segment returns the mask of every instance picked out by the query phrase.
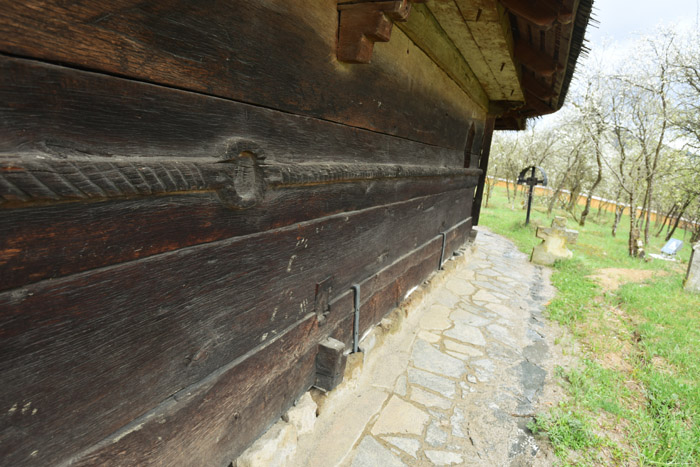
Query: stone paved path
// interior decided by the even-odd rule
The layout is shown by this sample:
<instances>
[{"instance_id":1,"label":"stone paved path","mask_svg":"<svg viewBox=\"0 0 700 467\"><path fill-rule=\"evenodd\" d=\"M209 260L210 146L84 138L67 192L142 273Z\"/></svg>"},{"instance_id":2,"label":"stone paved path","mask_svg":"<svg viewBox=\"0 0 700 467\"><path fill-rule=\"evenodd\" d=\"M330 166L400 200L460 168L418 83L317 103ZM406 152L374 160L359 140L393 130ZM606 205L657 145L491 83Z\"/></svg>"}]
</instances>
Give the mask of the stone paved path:
<instances>
[{"instance_id":1,"label":"stone paved path","mask_svg":"<svg viewBox=\"0 0 700 467\"><path fill-rule=\"evenodd\" d=\"M327 406L321 406L313 439L301 439L295 465L387 466L458 465L504 466L509 465L550 465L553 459L546 449L542 449L524 427L540 407L543 390L549 384L555 357L553 339L557 330L545 322L540 313L554 292L549 283L549 270L534 265L507 240L481 228L476 241L476 249L441 276L442 283L424 295L420 310L412 311L397 333L386 338L383 344L374 346L360 376L350 381Z\"/></svg>"}]
</instances>

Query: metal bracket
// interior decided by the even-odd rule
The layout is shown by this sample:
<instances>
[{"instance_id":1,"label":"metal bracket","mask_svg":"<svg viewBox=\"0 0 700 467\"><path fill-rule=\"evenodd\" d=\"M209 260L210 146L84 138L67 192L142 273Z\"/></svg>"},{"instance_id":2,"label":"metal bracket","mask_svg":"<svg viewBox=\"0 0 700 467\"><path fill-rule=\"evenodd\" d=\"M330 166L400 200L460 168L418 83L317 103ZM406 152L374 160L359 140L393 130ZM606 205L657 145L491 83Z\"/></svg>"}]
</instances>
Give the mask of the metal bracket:
<instances>
[{"instance_id":1,"label":"metal bracket","mask_svg":"<svg viewBox=\"0 0 700 467\"><path fill-rule=\"evenodd\" d=\"M353 348L352 353L356 353L359 352L359 329L360 325L359 321L360 317L360 284L355 284L351 286L351 287L354 292L354 315L353 338Z\"/></svg>"},{"instance_id":2,"label":"metal bracket","mask_svg":"<svg viewBox=\"0 0 700 467\"><path fill-rule=\"evenodd\" d=\"M318 322L320 325L324 324L327 316L330 312L330 298L332 290L332 278L329 277L316 284L314 311L317 317Z\"/></svg>"},{"instance_id":3,"label":"metal bracket","mask_svg":"<svg viewBox=\"0 0 700 467\"><path fill-rule=\"evenodd\" d=\"M442 237L442 245L440 258L438 268L438 270L443 270L443 266L444 256L446 245L446 237L447 233L445 232L441 232L440 234Z\"/></svg>"}]
</instances>

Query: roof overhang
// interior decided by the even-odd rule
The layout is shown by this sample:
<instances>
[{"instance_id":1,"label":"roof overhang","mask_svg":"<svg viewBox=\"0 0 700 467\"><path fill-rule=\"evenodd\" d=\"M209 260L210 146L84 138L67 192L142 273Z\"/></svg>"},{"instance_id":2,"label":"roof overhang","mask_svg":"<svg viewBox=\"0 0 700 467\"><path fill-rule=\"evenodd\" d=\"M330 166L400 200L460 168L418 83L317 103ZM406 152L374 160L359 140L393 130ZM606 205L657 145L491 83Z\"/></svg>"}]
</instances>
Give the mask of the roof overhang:
<instances>
[{"instance_id":1,"label":"roof overhang","mask_svg":"<svg viewBox=\"0 0 700 467\"><path fill-rule=\"evenodd\" d=\"M555 112L562 106L580 53L584 50L583 37L591 15L592 0L419 0L373 1L340 0L338 5L340 16L338 55L340 60L359 63L369 63L374 42L388 41L394 23L429 56L474 100L496 118L496 129L523 129L527 119Z\"/></svg>"}]
</instances>

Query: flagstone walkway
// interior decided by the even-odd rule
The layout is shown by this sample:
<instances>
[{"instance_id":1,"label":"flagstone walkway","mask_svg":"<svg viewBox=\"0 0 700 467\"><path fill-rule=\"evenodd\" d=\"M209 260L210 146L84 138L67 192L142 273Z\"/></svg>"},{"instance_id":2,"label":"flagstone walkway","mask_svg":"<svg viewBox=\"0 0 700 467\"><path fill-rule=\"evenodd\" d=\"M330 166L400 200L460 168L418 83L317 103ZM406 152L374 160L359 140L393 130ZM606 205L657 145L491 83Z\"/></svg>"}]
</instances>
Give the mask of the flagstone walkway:
<instances>
[{"instance_id":1,"label":"flagstone walkway","mask_svg":"<svg viewBox=\"0 0 700 467\"><path fill-rule=\"evenodd\" d=\"M557 400L559 388L551 381L554 365L565 359L553 341L562 331L543 320L542 309L553 295L548 269L536 266L509 241L480 227L475 250L455 259L420 298L422 302L400 323L383 322L385 329L399 329L384 336L371 336L364 344L368 349L363 367L326 400L317 397L319 413L313 435L300 438L295 464L307 466L343 465L352 467L447 465L514 466L551 465L554 459L548 449L543 449L526 427L536 412L545 408L543 402Z\"/></svg>"}]
</instances>

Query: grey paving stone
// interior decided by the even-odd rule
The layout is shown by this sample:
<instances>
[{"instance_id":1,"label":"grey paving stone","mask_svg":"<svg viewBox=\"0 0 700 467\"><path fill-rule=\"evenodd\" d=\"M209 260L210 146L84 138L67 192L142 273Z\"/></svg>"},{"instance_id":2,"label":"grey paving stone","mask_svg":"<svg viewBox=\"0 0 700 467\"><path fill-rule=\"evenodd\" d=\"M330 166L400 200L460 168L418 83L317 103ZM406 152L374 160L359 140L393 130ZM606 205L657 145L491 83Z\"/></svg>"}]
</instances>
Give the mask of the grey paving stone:
<instances>
[{"instance_id":1,"label":"grey paving stone","mask_svg":"<svg viewBox=\"0 0 700 467\"><path fill-rule=\"evenodd\" d=\"M546 371L540 367L528 361L522 361L519 366L519 371L522 385L524 389L524 395L529 401L533 401L536 396L540 393L543 387L546 376Z\"/></svg>"},{"instance_id":2,"label":"grey paving stone","mask_svg":"<svg viewBox=\"0 0 700 467\"><path fill-rule=\"evenodd\" d=\"M495 370L495 366L493 361L489 359L481 359L472 363L476 368L475 370L477 379L482 382L486 382L490 380L493 376Z\"/></svg>"},{"instance_id":3,"label":"grey paving stone","mask_svg":"<svg viewBox=\"0 0 700 467\"><path fill-rule=\"evenodd\" d=\"M372 437L367 434L358 447L352 463L352 467L375 467L379 466L394 467L406 466L402 461Z\"/></svg>"},{"instance_id":4,"label":"grey paving stone","mask_svg":"<svg viewBox=\"0 0 700 467\"><path fill-rule=\"evenodd\" d=\"M443 339L443 343L446 349L455 352L471 357L477 357L483 355L482 351L474 347L467 345L459 343L451 339Z\"/></svg>"},{"instance_id":5,"label":"grey paving stone","mask_svg":"<svg viewBox=\"0 0 700 467\"><path fill-rule=\"evenodd\" d=\"M421 442L419 440L408 438L389 436L384 436L383 439L389 443L395 446L406 453L415 458L417 457L417 453L421 446Z\"/></svg>"},{"instance_id":6,"label":"grey paving stone","mask_svg":"<svg viewBox=\"0 0 700 467\"><path fill-rule=\"evenodd\" d=\"M455 386L455 382L451 380L419 369L409 368L408 373L408 381L412 384L416 384L434 391L446 397L451 398L456 394Z\"/></svg>"},{"instance_id":7,"label":"grey paving stone","mask_svg":"<svg viewBox=\"0 0 700 467\"><path fill-rule=\"evenodd\" d=\"M508 345L512 347L517 347L517 343L511 334L510 331L503 326L496 324L490 324L486 328L493 338L504 344Z\"/></svg>"},{"instance_id":8,"label":"grey paving stone","mask_svg":"<svg viewBox=\"0 0 700 467\"><path fill-rule=\"evenodd\" d=\"M455 378L459 378L465 371L465 366L463 362L440 351L426 342L421 340L417 340L414 345L412 355L412 359L415 366L438 374Z\"/></svg>"},{"instance_id":9,"label":"grey paving stone","mask_svg":"<svg viewBox=\"0 0 700 467\"><path fill-rule=\"evenodd\" d=\"M454 327L443 334L464 343L471 344L477 346L484 346L486 342L481 332L477 327L471 326L456 322Z\"/></svg>"},{"instance_id":10,"label":"grey paving stone","mask_svg":"<svg viewBox=\"0 0 700 467\"><path fill-rule=\"evenodd\" d=\"M429 425L426 435L425 441L431 446L436 447L443 446L447 441L448 433L439 427L434 422Z\"/></svg>"},{"instance_id":11,"label":"grey paving stone","mask_svg":"<svg viewBox=\"0 0 700 467\"><path fill-rule=\"evenodd\" d=\"M520 358L520 354L516 351L508 347L503 344L496 342L492 342L487 346L486 351L487 355L491 358L506 362L512 362L516 361Z\"/></svg>"},{"instance_id":12,"label":"grey paving stone","mask_svg":"<svg viewBox=\"0 0 700 467\"><path fill-rule=\"evenodd\" d=\"M548 353L548 346L544 340L539 340L523 349L523 356L530 362L536 364L543 362L546 358Z\"/></svg>"},{"instance_id":13,"label":"grey paving stone","mask_svg":"<svg viewBox=\"0 0 700 467\"><path fill-rule=\"evenodd\" d=\"M411 389L411 400L412 400L427 407L436 407L444 410L449 409L452 405L451 399L447 399L424 390L417 386L416 386Z\"/></svg>"},{"instance_id":14,"label":"grey paving stone","mask_svg":"<svg viewBox=\"0 0 700 467\"><path fill-rule=\"evenodd\" d=\"M453 322L471 326L483 326L489 323L490 320L469 311L461 309L456 309L450 314L450 318Z\"/></svg>"},{"instance_id":15,"label":"grey paving stone","mask_svg":"<svg viewBox=\"0 0 700 467\"><path fill-rule=\"evenodd\" d=\"M461 464L463 461L463 457L459 454L454 452L433 450L426 450L425 453L428 458L432 463L434 465L442 466L443 465L450 465Z\"/></svg>"},{"instance_id":16,"label":"grey paving stone","mask_svg":"<svg viewBox=\"0 0 700 467\"><path fill-rule=\"evenodd\" d=\"M463 411L458 407L456 407L452 416L450 419L452 430L452 435L456 437L463 438L467 437L462 428L462 424L466 419Z\"/></svg>"},{"instance_id":17,"label":"grey paving stone","mask_svg":"<svg viewBox=\"0 0 700 467\"><path fill-rule=\"evenodd\" d=\"M437 295L435 301L440 304L444 305L451 308L455 306L461 299L459 296L446 289L442 289L437 291Z\"/></svg>"},{"instance_id":18,"label":"grey paving stone","mask_svg":"<svg viewBox=\"0 0 700 467\"><path fill-rule=\"evenodd\" d=\"M407 379L406 375L402 375L397 379L396 384L394 389L394 393L401 396L406 396L407 390Z\"/></svg>"}]
</instances>

